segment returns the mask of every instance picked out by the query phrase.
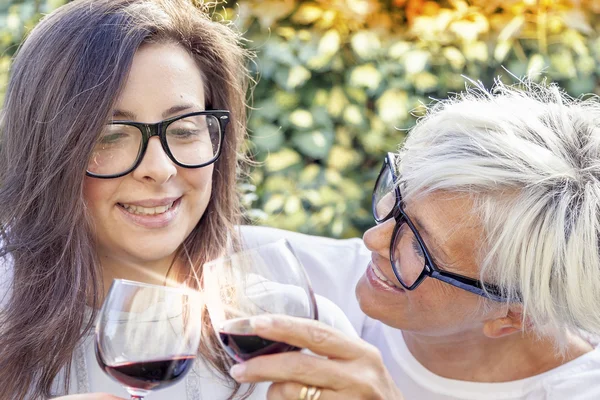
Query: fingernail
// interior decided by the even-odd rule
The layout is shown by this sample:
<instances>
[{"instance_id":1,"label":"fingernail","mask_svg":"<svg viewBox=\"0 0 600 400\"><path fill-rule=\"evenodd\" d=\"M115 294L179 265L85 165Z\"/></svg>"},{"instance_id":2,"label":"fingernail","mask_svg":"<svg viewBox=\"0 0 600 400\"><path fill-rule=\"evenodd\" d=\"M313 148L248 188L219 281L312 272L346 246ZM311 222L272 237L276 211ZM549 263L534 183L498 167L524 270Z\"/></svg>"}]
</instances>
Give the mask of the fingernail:
<instances>
[{"instance_id":1,"label":"fingernail","mask_svg":"<svg viewBox=\"0 0 600 400\"><path fill-rule=\"evenodd\" d=\"M257 329L264 329L269 328L272 324L272 318L271 318L267 316L259 316L252 319L251 320L251 324L253 328Z\"/></svg>"},{"instance_id":2,"label":"fingernail","mask_svg":"<svg viewBox=\"0 0 600 400\"><path fill-rule=\"evenodd\" d=\"M244 374L246 367L244 364L236 364L231 367L229 372L231 376L232 377L237 380L241 378Z\"/></svg>"}]
</instances>

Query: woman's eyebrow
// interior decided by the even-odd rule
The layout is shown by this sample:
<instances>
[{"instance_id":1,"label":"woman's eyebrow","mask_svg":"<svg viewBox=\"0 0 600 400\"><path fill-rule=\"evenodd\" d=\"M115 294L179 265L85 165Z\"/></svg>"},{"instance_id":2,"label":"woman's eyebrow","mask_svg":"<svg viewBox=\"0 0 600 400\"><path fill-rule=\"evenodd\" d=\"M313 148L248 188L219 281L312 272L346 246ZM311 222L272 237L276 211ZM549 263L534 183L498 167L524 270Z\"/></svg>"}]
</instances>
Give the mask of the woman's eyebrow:
<instances>
[{"instance_id":1,"label":"woman's eyebrow","mask_svg":"<svg viewBox=\"0 0 600 400\"><path fill-rule=\"evenodd\" d=\"M203 109L200 105L191 103L186 103L184 104L176 105L166 110L162 113L162 118L167 118L175 114L185 111L195 109L201 110ZM121 119L126 120L135 121L137 117L135 113L129 111L118 109L113 110L112 119Z\"/></svg>"}]
</instances>

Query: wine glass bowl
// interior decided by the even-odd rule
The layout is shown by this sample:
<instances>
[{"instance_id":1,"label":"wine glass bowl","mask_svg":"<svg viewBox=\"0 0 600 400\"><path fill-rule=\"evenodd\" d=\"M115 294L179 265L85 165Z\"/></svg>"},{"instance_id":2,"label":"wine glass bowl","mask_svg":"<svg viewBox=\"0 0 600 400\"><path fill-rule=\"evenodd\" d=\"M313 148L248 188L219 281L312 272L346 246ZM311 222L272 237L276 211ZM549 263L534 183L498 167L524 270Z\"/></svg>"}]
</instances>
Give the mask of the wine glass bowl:
<instances>
[{"instance_id":1,"label":"wine glass bowl","mask_svg":"<svg viewBox=\"0 0 600 400\"><path fill-rule=\"evenodd\" d=\"M300 350L286 343L267 340L254 334L251 322L252 317L267 314L281 314L300 318L318 319L318 312L314 294L309 280L301 264L290 245L285 239L254 248L243 250L205 264L203 271L203 289L210 318L222 346L235 361L241 362L258 356L289 351Z\"/></svg>"},{"instance_id":2,"label":"wine glass bowl","mask_svg":"<svg viewBox=\"0 0 600 400\"><path fill-rule=\"evenodd\" d=\"M95 347L97 361L106 374L123 385L133 399L141 399L152 391L170 386L181 380L190 369L198 351L202 327L201 316L203 304L199 293L191 289L160 286L124 280L114 280L102 307L96 328Z\"/></svg>"}]
</instances>

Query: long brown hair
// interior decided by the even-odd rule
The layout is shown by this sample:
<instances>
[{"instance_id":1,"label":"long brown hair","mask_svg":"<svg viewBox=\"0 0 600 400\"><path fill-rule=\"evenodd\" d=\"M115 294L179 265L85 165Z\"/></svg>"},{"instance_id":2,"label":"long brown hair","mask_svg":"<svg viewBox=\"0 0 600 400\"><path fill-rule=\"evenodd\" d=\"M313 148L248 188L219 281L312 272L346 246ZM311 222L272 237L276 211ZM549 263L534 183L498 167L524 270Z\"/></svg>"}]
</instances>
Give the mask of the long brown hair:
<instances>
[{"instance_id":1,"label":"long brown hair","mask_svg":"<svg viewBox=\"0 0 600 400\"><path fill-rule=\"evenodd\" d=\"M85 305L91 298L95 309L102 295L102 279L82 193L87 162L98 133L106 122L126 79L136 50L144 43L170 41L185 47L197 61L204 75L207 108L230 110L232 123L228 125L222 155L215 165L211 200L201 220L178 251L178 258L188 261L177 276L201 275L201 264L222 252L240 217L239 202L235 187L246 123L247 54L240 45L240 36L228 26L211 20L203 10L189 0L77 0L62 7L43 19L24 42L13 62L0 124L0 253L11 266L13 275L8 302L0 314L0 399L16 399L50 397L53 381L63 367L70 368L72 354L78 342L91 328L95 315L85 317ZM225 377L229 361L216 344L208 323L200 353ZM228 377L235 395L241 387Z\"/></svg>"}]
</instances>

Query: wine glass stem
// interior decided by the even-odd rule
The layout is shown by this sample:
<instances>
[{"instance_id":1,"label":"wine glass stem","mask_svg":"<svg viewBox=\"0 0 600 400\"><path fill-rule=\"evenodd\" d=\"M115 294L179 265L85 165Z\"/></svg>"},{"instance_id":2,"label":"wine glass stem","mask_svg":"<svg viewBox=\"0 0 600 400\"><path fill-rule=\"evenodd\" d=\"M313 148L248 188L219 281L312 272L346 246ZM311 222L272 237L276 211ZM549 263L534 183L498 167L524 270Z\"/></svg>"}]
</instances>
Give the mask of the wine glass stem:
<instances>
[{"instance_id":1,"label":"wine glass stem","mask_svg":"<svg viewBox=\"0 0 600 400\"><path fill-rule=\"evenodd\" d=\"M135 395L131 395L131 400L144 400L144 397Z\"/></svg>"}]
</instances>

